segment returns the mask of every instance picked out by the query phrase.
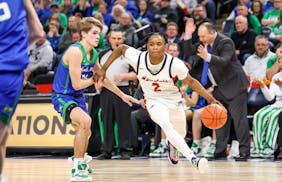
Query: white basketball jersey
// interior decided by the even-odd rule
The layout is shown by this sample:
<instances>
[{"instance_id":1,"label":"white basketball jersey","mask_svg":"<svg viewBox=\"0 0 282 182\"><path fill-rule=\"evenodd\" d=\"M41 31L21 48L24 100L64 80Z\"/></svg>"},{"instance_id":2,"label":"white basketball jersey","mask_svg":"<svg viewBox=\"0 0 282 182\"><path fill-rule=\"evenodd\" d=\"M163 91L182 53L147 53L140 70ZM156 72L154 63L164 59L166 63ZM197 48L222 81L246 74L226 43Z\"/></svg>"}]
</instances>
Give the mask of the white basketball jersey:
<instances>
[{"instance_id":1,"label":"white basketball jersey","mask_svg":"<svg viewBox=\"0 0 282 182\"><path fill-rule=\"evenodd\" d=\"M147 100L151 99L161 101L167 104L181 104L183 100L177 83L176 83L178 79L177 75L173 76L171 70L174 61L178 61L180 60L171 56L172 55L165 54L164 60L158 65L152 65L149 60L148 52L142 52L139 59L139 64L138 62L136 70L137 72L137 76L143 90L145 99Z\"/></svg>"}]
</instances>

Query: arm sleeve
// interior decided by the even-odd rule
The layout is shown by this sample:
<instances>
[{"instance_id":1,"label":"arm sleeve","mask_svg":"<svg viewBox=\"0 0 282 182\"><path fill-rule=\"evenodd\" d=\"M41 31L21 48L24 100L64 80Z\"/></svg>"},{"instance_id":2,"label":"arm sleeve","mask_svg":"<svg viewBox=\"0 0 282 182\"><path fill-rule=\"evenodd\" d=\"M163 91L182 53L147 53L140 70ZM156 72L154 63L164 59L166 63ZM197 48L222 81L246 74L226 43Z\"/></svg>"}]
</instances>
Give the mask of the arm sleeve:
<instances>
[{"instance_id":1,"label":"arm sleeve","mask_svg":"<svg viewBox=\"0 0 282 182\"><path fill-rule=\"evenodd\" d=\"M175 58L174 59L174 60L172 64L171 71L171 73L173 77L177 76L179 80L182 80L186 78L189 71L188 69L183 62L184 61L179 60L181 59Z\"/></svg>"}]
</instances>

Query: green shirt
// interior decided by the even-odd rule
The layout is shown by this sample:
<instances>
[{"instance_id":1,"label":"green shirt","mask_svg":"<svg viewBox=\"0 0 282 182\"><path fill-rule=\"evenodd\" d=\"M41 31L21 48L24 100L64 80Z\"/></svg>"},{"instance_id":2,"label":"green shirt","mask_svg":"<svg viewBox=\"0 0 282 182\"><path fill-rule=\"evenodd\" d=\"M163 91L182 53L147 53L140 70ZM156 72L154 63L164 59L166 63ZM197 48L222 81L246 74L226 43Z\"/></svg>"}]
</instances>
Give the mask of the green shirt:
<instances>
[{"instance_id":1,"label":"green shirt","mask_svg":"<svg viewBox=\"0 0 282 182\"><path fill-rule=\"evenodd\" d=\"M271 57L270 57L267 62L267 69L270 69L274 64L276 60L277 56L275 55Z\"/></svg>"}]
</instances>

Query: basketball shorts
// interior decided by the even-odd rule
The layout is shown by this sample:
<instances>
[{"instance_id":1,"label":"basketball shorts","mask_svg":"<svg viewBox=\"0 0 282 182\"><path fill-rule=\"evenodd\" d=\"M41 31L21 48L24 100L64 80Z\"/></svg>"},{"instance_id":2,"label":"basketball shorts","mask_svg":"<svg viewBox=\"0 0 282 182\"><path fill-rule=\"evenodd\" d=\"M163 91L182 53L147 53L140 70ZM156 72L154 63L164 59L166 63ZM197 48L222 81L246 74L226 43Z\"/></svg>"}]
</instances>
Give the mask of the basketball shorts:
<instances>
[{"instance_id":1,"label":"basketball shorts","mask_svg":"<svg viewBox=\"0 0 282 182\"><path fill-rule=\"evenodd\" d=\"M11 118L16 108L18 101L18 99L22 90L23 85L24 73L25 72L16 72L12 73L1 73L0 76L1 83L0 90L0 122L3 122L4 124L8 125L10 124Z\"/></svg>"},{"instance_id":2,"label":"basketball shorts","mask_svg":"<svg viewBox=\"0 0 282 182\"><path fill-rule=\"evenodd\" d=\"M73 96L64 94L52 93L52 102L54 106L54 108L62 117L65 123L69 124L71 123L70 114L71 110L76 107L79 107L87 113L88 113L86 105L86 101L83 95L79 96Z\"/></svg>"}]
</instances>

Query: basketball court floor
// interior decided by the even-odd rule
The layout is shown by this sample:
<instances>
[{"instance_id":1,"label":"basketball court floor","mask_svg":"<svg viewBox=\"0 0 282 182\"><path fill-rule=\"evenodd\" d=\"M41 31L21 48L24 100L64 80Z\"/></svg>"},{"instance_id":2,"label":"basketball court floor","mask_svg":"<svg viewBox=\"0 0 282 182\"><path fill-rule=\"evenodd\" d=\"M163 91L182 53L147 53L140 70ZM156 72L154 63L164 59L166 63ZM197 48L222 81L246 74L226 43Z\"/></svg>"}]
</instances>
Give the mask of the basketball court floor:
<instances>
[{"instance_id":1,"label":"basketball court floor","mask_svg":"<svg viewBox=\"0 0 282 182\"><path fill-rule=\"evenodd\" d=\"M238 182L253 181L269 181L274 182L282 181L282 162L277 162L270 160L266 161L256 160L251 160L247 162L223 161L209 161L209 169L203 174L199 173L188 161L181 159L177 165L171 165L166 158L160 159L134 158L131 160L94 160L89 164L94 168L94 172L92 176L94 182L180 182L195 181L199 182L204 181L212 181L217 182L222 181L227 182L234 181ZM8 179L9 182L68 182L70 178L70 173L72 165L68 163L66 158L57 158L37 156L38 157L8 157L6 160L4 170L4 174Z\"/></svg>"}]
</instances>

